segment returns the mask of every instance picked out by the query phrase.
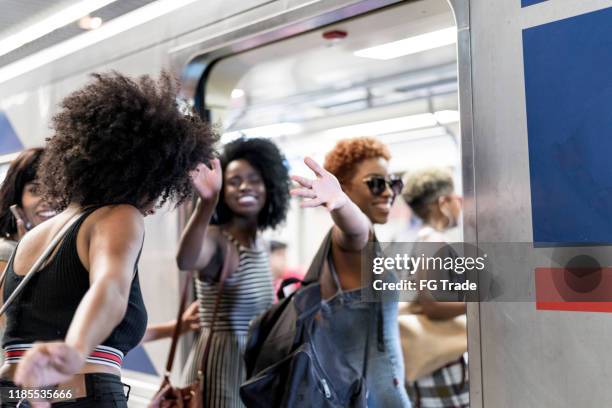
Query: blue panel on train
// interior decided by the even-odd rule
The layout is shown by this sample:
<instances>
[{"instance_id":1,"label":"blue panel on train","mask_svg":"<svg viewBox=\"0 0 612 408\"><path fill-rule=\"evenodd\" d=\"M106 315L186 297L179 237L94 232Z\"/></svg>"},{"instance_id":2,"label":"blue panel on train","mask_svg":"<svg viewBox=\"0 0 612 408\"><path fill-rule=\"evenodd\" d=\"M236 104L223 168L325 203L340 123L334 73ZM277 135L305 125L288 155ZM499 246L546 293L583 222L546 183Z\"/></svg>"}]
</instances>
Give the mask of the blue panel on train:
<instances>
[{"instance_id":1,"label":"blue panel on train","mask_svg":"<svg viewBox=\"0 0 612 408\"><path fill-rule=\"evenodd\" d=\"M138 346L127 354L124 359L122 368L126 369L152 375L158 375L157 371L143 346Z\"/></svg>"},{"instance_id":2,"label":"blue panel on train","mask_svg":"<svg viewBox=\"0 0 612 408\"><path fill-rule=\"evenodd\" d=\"M521 0L521 7L526 7L535 4L544 2L549 0Z\"/></svg>"},{"instance_id":3,"label":"blue panel on train","mask_svg":"<svg viewBox=\"0 0 612 408\"><path fill-rule=\"evenodd\" d=\"M612 63L612 7L602 10L523 30L523 43L533 230L534 243L558 245L612 243L612 77L610 70Z\"/></svg>"},{"instance_id":4,"label":"blue panel on train","mask_svg":"<svg viewBox=\"0 0 612 408\"><path fill-rule=\"evenodd\" d=\"M23 149L23 146L20 140L7 117L4 113L0 111L0 155L5 154L17 152Z\"/></svg>"}]
</instances>

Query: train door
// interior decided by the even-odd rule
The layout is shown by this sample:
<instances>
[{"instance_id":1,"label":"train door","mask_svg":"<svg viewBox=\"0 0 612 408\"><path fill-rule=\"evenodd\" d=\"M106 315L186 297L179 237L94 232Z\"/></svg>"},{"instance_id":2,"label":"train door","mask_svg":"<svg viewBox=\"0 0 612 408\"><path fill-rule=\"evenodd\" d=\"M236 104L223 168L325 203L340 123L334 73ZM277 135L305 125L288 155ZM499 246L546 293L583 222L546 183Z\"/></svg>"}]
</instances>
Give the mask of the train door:
<instances>
[{"instance_id":1,"label":"train door","mask_svg":"<svg viewBox=\"0 0 612 408\"><path fill-rule=\"evenodd\" d=\"M292 36L237 53L230 52L215 61L199 81L196 98L199 107L220 130L222 144L240 137L263 137L274 141L287 156L288 166L293 174L310 175L302 159L308 154L320 162L339 139L362 136L372 136L389 146L393 157L390 163L391 172L402 175L434 166L451 172L458 194L462 193L465 176L462 167L463 132L460 123L458 86L457 43L467 41L466 27L458 31L452 8L446 0L424 0L410 2L328 24L299 35ZM305 270L331 224L328 214L323 210L301 209L296 200L283 227L268 234L268 238L287 243L288 264L293 270ZM399 196L394 204L388 224L376 226L377 236L383 241L413 241L422 223ZM462 240L463 227L449 232L449 242ZM213 51L199 58L209 64L220 51ZM472 239L474 231L469 231L467 238ZM470 196L469 206L475 202Z\"/></svg>"}]
</instances>

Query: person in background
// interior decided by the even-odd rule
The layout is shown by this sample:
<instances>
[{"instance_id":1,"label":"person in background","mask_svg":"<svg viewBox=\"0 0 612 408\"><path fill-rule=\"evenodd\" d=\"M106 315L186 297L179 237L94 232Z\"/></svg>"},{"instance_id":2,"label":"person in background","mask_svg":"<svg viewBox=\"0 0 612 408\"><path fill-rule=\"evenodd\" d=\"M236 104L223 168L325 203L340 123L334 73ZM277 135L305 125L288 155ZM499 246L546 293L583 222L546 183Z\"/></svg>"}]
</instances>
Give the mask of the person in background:
<instances>
[{"instance_id":1,"label":"person in background","mask_svg":"<svg viewBox=\"0 0 612 408\"><path fill-rule=\"evenodd\" d=\"M270 267L274 281L276 287L276 282L280 282L284 279L285 271L287 267L287 256L286 252L287 248L287 244L283 242L275 240L270 240Z\"/></svg>"},{"instance_id":2,"label":"person in background","mask_svg":"<svg viewBox=\"0 0 612 408\"><path fill-rule=\"evenodd\" d=\"M287 258L287 244L281 241L271 240L270 243L270 266L274 281L275 294L278 290L282 282L289 279L296 281L283 289L285 297L299 288L299 282L303 279L305 272L300 270L297 268L289 268Z\"/></svg>"},{"instance_id":3,"label":"person in background","mask_svg":"<svg viewBox=\"0 0 612 408\"><path fill-rule=\"evenodd\" d=\"M386 145L373 138L362 137L339 141L325 157L324 172L337 179L343 196L357 212L352 223L363 220L366 230L365 237L358 234L354 237L342 238L332 230L330 252L321 259L313 261L313 266L319 270L318 279L321 285L322 297L327 299L333 318L331 326L338 350L344 354L353 368L360 371L363 363L364 347L369 330L368 373L366 377L368 390L368 407L410 407L410 402L403 385L404 371L397 324L397 301L374 303L362 301L362 289L361 266L363 245L356 245L357 238L377 242L372 225L387 223L393 201L403 188L401 179L390 174L388 168L391 155ZM377 313L371 313L370 307L377 307ZM373 314L376 321L370 322ZM352 242L348 248L346 242Z\"/></svg>"},{"instance_id":4,"label":"person in background","mask_svg":"<svg viewBox=\"0 0 612 408\"><path fill-rule=\"evenodd\" d=\"M39 194L39 185L36 174L44 148L31 148L23 151L11 162L4 180L0 186L0 272L3 271L18 241L24 236L27 231L54 216L55 212Z\"/></svg>"},{"instance_id":5,"label":"person in background","mask_svg":"<svg viewBox=\"0 0 612 408\"><path fill-rule=\"evenodd\" d=\"M225 146L220 161L213 161L212 169L201 165L191 181L200 198L181 238L177 258L178 267L183 270L199 270L199 275L196 280L196 291L199 302L202 332L187 362L186 382L191 383L197 378L207 341L212 338L209 359L206 363L204 407L242 407L238 389L246 377L243 355L246 345L248 327L251 320L269 307L275 301L267 245L262 241L261 232L284 222L289 205L289 178L284 157L274 143L266 139L236 139ZM220 275L224 262L228 262L230 273L225 281L220 300L218 317L211 332L214 307L218 294ZM210 226L214 214L216 225Z\"/></svg>"},{"instance_id":6,"label":"person in background","mask_svg":"<svg viewBox=\"0 0 612 408\"><path fill-rule=\"evenodd\" d=\"M28 283L6 312L7 326L3 340L3 347L8 358L0 370L0 388L5 390L19 385L29 389L59 384L58 389L70 390L70 400L61 404L68 407L128 407L121 378L122 357L140 342L146 327L147 317L140 289L137 265L144 238L144 217L169 200L180 203L191 195L190 172L203 162L211 160L216 136L209 126L197 117L186 116L178 111L175 81L164 73L158 82L146 75L135 80L113 71L109 74L93 74L93 81L66 97L53 120L55 135L49 139L38 172L41 194L61 211L58 215L32 229L19 242L12 262L8 264L3 296L6 300L59 231L68 224L68 230L49 260ZM16 405L3 399L2 408Z\"/></svg>"},{"instance_id":7,"label":"person in background","mask_svg":"<svg viewBox=\"0 0 612 408\"><path fill-rule=\"evenodd\" d=\"M420 218L415 215L411 210L409 216L409 217L406 221L401 227L401 229L395 233L391 239L391 242L397 242L410 243L414 242L422 226L422 222Z\"/></svg>"},{"instance_id":8,"label":"person in background","mask_svg":"<svg viewBox=\"0 0 612 408\"><path fill-rule=\"evenodd\" d=\"M405 187L402 197L415 213L423 222L423 226L418 233L416 242L449 242L446 232L458 226L462 205L462 198L455 193L453 180L449 173L440 169L429 169L407 175L405 179ZM413 400L419 403L421 408L433 407L464 408L469 407L469 386L467 378L467 359L465 355L457 361L438 369L431 374L408 384L408 390ZM439 302L421 292L417 298L418 305L424 314L431 319L449 319L466 313L466 307L465 302Z\"/></svg>"}]
</instances>

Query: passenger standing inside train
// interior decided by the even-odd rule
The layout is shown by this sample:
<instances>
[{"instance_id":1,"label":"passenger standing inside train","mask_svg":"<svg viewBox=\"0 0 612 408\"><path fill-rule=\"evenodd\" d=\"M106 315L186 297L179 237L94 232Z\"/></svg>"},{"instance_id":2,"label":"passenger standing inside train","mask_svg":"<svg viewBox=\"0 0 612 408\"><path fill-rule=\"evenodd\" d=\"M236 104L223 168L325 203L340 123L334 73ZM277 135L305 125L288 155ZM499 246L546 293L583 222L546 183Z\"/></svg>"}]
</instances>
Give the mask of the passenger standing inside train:
<instances>
[{"instance_id":1,"label":"passenger standing inside train","mask_svg":"<svg viewBox=\"0 0 612 408\"><path fill-rule=\"evenodd\" d=\"M180 270L199 270L196 286L200 307L202 333L190 356L188 363L188 382L194 381L198 373L205 346L209 337L222 266L225 260L227 243L234 246L229 258L230 273L225 282L220 301L218 317L214 325L209 358L206 363L205 388L205 407L243 407L239 394L239 388L246 376L243 354L246 346L248 325L251 320L270 306L274 300L273 285L266 246L259 233L268 228L274 228L285 220L289 204L289 178L284 157L274 143L264 139L240 139L226 144L219 164L217 161L211 170L201 165L192 182L200 198L181 238L177 259ZM209 226L214 214L216 226Z\"/></svg>"},{"instance_id":2,"label":"passenger standing inside train","mask_svg":"<svg viewBox=\"0 0 612 408\"><path fill-rule=\"evenodd\" d=\"M18 241L24 236L27 231L55 215L55 211L44 201L39 193L39 184L36 178L37 169L44 149L40 148L31 148L23 151L11 162L3 182L0 186L0 272L3 271Z\"/></svg>"},{"instance_id":3,"label":"passenger standing inside train","mask_svg":"<svg viewBox=\"0 0 612 408\"><path fill-rule=\"evenodd\" d=\"M422 219L424 225L419 231L415 242L449 242L447 232L458 225L459 218L461 214L462 198L455 193L453 180L450 174L440 169L429 169L409 175L405 181L406 186L402 195L404 199L418 217ZM413 401L418 401L420 408L437 408L441 407L456 408L469 407L469 385L467 379L467 360L463 355L459 360L438 369L431 374L421 378L414 382L408 384L408 390ZM450 319L467 313L465 302L438 302L430 297L420 294L417 301L424 314L433 319Z\"/></svg>"},{"instance_id":4,"label":"passenger standing inside train","mask_svg":"<svg viewBox=\"0 0 612 408\"><path fill-rule=\"evenodd\" d=\"M285 286L283 288L283 293L285 297L297 290L306 273L299 267L288 267L287 250L288 245L284 242L273 240L270 243L270 252L269 256L270 262L270 266L273 278L274 290L276 294L280 288L282 283L285 282ZM288 280L292 280L294 283L290 284Z\"/></svg>"},{"instance_id":5,"label":"passenger standing inside train","mask_svg":"<svg viewBox=\"0 0 612 408\"><path fill-rule=\"evenodd\" d=\"M0 386L5 391L15 383L28 388L60 383L59 389L69 391L73 400L64 405L74 407L128 407L120 377L122 357L140 342L146 327L147 317L140 289L137 265L144 237L144 216L151 213L156 206L168 201L181 201L192 193L189 174L199 163L211 160L213 144L216 138L208 126L196 117L186 117L178 111L175 82L166 74L157 82L147 76L131 79L118 73L95 75L92 82L63 100L60 111L54 118L55 135L49 139L39 170L41 192L62 210L57 216L33 229L19 242L14 259L8 266L3 292L4 300L10 295L59 230L69 224L66 235L51 256L8 309L3 346L8 359L0 371ZM3 400L2 407L16 406Z\"/></svg>"},{"instance_id":6,"label":"passenger standing inside train","mask_svg":"<svg viewBox=\"0 0 612 408\"><path fill-rule=\"evenodd\" d=\"M387 301L380 303L381 310L375 314L377 320L369 325L370 309L375 303L362 302L361 252L346 251L332 238L331 257L312 262L320 262L319 280L323 297L327 299L334 316L332 328L338 346L356 370L361 371L368 327L370 331L367 380L368 394L368 407L409 407L410 403L403 384L404 372L397 323L397 302ZM402 189L402 180L389 174L388 166L391 156L387 146L373 138L363 137L340 141L326 156L324 168L337 178L344 192L369 219L370 240L376 240L372 224L383 224L387 222L393 201Z\"/></svg>"}]
</instances>

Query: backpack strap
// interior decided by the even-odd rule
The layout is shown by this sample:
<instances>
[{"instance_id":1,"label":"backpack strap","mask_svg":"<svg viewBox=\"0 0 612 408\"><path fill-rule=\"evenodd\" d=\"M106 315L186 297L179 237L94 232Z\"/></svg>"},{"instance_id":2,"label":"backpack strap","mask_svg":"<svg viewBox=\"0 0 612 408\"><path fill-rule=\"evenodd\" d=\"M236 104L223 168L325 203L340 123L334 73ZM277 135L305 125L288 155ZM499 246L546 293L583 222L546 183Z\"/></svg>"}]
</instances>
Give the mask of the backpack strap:
<instances>
[{"instance_id":1,"label":"backpack strap","mask_svg":"<svg viewBox=\"0 0 612 408\"><path fill-rule=\"evenodd\" d=\"M327 259L328 253L330 252L332 241L332 228L326 235L322 243L314 257L306 274L303 280L304 284L306 284L318 281L323 268L323 264Z\"/></svg>"},{"instance_id":2,"label":"backpack strap","mask_svg":"<svg viewBox=\"0 0 612 408\"><path fill-rule=\"evenodd\" d=\"M380 292L374 292L374 295L376 302L374 305L372 315L376 323L377 337L377 347L378 351L383 352L385 351L384 334L384 327L385 323L383 306L382 304L383 300L381 296ZM382 247L380 244L374 231L372 229L372 234L371 238L373 251L368 255L375 257L383 256L384 254Z\"/></svg>"},{"instance_id":3,"label":"backpack strap","mask_svg":"<svg viewBox=\"0 0 612 408\"><path fill-rule=\"evenodd\" d=\"M303 282L302 280L294 277L289 277L291 278L284 279L281 283L278 289L276 294L277 298L279 301L286 298L287 296L285 293L284 289L289 286L292 285L298 284L302 284Z\"/></svg>"}]
</instances>

